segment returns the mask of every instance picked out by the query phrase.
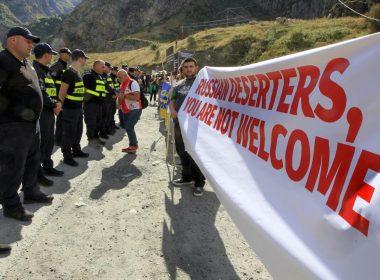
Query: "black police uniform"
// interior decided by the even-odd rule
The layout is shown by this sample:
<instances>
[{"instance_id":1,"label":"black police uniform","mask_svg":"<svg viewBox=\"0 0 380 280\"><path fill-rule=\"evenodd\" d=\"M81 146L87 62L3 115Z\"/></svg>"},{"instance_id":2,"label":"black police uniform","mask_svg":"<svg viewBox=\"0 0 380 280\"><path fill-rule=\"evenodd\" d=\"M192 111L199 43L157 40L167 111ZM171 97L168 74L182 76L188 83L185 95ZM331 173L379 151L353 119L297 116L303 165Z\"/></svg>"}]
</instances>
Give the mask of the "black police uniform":
<instances>
[{"instance_id":1,"label":"black police uniform","mask_svg":"<svg viewBox=\"0 0 380 280\"><path fill-rule=\"evenodd\" d=\"M115 89L115 93L117 96L120 92L120 83L116 75L115 75L111 73L111 77L113 85L114 91ZM116 126L115 120L115 116L117 109L116 100L114 100L112 106L112 117L111 122L113 123L111 124L113 128L117 129L120 128Z\"/></svg>"},{"instance_id":2,"label":"black police uniform","mask_svg":"<svg viewBox=\"0 0 380 280\"><path fill-rule=\"evenodd\" d=\"M57 91L57 95L59 92L61 84L61 77L63 73L67 68L67 62L64 61L60 59L58 59L58 61L53 64L50 68L51 74L55 82ZM62 116L60 113L57 117L56 123L55 138L55 142L60 145L62 137Z\"/></svg>"},{"instance_id":3,"label":"black police uniform","mask_svg":"<svg viewBox=\"0 0 380 280\"><path fill-rule=\"evenodd\" d=\"M53 197L48 197L40 191L37 181L37 176L40 164L40 136L39 119L43 103L41 90L39 86L37 74L32 65L25 59L22 63L7 50L0 52L0 166L0 202L3 206L4 213L10 211L15 212L23 209L17 192L22 182L24 195L24 202L29 198L48 198L45 202L51 201Z\"/></svg>"},{"instance_id":4,"label":"black police uniform","mask_svg":"<svg viewBox=\"0 0 380 280\"><path fill-rule=\"evenodd\" d=\"M106 94L105 101L103 106L102 123L102 127L101 134L104 138L107 134L113 134L114 130L114 126L112 122L113 118L112 112L113 110L112 106L115 104L115 99L112 97L116 95L116 94L110 74L103 73L102 77L105 83L106 89Z\"/></svg>"},{"instance_id":5,"label":"black police uniform","mask_svg":"<svg viewBox=\"0 0 380 280\"><path fill-rule=\"evenodd\" d=\"M106 93L105 84L101 76L91 69L91 72L87 73L83 76L83 80L85 88L85 92L84 113L88 140L98 139L99 133L101 129L102 119L102 108L104 101Z\"/></svg>"},{"instance_id":6,"label":"black police uniform","mask_svg":"<svg viewBox=\"0 0 380 280\"><path fill-rule=\"evenodd\" d=\"M53 151L54 143L54 129L55 121L54 108L56 108L57 98L57 92L56 88L55 83L50 73L50 69L46 66L41 64L37 61L33 61L33 65L36 70L39 80L40 87L42 92L43 100L43 108L41 114L40 120L41 140L41 159L42 167L50 171L53 167L53 162L51 156Z\"/></svg>"},{"instance_id":7,"label":"black police uniform","mask_svg":"<svg viewBox=\"0 0 380 280\"><path fill-rule=\"evenodd\" d=\"M83 108L82 110L85 90L83 80L77 71L69 67L62 75L61 82L69 85L62 109L61 113L62 115L62 135L61 148L64 158L64 162L69 162L82 153L80 143L83 131Z\"/></svg>"}]
</instances>

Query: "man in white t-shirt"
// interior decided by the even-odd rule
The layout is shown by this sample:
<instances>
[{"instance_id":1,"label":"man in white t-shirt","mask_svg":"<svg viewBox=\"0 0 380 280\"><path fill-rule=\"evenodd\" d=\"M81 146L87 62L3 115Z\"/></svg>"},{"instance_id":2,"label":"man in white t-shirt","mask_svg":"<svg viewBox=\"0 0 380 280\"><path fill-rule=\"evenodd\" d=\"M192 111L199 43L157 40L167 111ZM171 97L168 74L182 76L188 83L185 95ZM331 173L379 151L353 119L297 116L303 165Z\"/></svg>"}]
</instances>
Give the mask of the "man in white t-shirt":
<instances>
[{"instance_id":1,"label":"man in white t-shirt","mask_svg":"<svg viewBox=\"0 0 380 280\"><path fill-rule=\"evenodd\" d=\"M130 153L135 153L138 148L138 144L137 137L135 131L135 126L140 118L142 112L142 108L140 98L140 86L135 80L131 79L127 72L124 70L120 70L117 74L118 78L121 83L121 87L119 97L119 103L121 108L123 112L124 122L124 126L126 130L129 140L129 147L121 149L123 152Z\"/></svg>"}]
</instances>

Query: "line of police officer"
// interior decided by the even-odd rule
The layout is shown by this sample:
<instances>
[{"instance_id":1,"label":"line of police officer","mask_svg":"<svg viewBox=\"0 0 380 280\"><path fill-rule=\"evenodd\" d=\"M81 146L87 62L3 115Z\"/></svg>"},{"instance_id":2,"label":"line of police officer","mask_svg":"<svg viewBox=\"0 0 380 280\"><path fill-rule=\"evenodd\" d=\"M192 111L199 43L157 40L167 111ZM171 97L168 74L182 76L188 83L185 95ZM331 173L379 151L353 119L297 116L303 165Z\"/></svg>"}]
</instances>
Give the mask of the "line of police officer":
<instances>
[{"instance_id":1,"label":"line of police officer","mask_svg":"<svg viewBox=\"0 0 380 280\"><path fill-rule=\"evenodd\" d=\"M42 185L50 186L54 183L44 176L63 176L64 172L55 169L51 158L54 144L54 139L61 147L64 163L73 166L79 165L73 158L78 157L89 157L88 153L83 152L80 145L83 129L83 102L89 140L98 137L108 138L107 134L113 134L117 127L113 117L116 111L115 97L120 87L116 74L117 67L111 69L111 64L100 61L94 64L94 69L82 79L80 72L88 58L82 50L76 50L72 52L66 48L59 50L60 58L51 68L47 67L52 61L52 56L58 54L46 43L37 44L34 49L35 59L33 65L26 59L30 56L34 43L40 43L40 38L32 34L27 28L15 27L8 30L6 49L0 53L0 202L3 208L3 216L23 221L31 221L34 215L23 207L18 192L21 183L24 196L23 203L45 203L50 204L53 200L53 195L47 195L41 191L38 182ZM12 249L6 244L0 244L0 253L6 252ZM98 105L93 106L91 101L95 97L101 97ZM56 132L54 137L55 115L57 116ZM72 63L69 68L67 64L71 57Z\"/></svg>"},{"instance_id":2,"label":"line of police officer","mask_svg":"<svg viewBox=\"0 0 380 280\"><path fill-rule=\"evenodd\" d=\"M87 73L83 76L84 83L86 90L86 94L84 104L84 113L87 130L87 134L89 145L94 146L103 145L106 143L101 139L108 139L109 135L113 135L118 127L115 125L114 116L116 109L116 103L117 93L119 89L119 83L115 81L114 76L111 75L112 68L110 64L101 60L96 60L91 71ZM114 69L115 72L118 69Z\"/></svg>"}]
</instances>

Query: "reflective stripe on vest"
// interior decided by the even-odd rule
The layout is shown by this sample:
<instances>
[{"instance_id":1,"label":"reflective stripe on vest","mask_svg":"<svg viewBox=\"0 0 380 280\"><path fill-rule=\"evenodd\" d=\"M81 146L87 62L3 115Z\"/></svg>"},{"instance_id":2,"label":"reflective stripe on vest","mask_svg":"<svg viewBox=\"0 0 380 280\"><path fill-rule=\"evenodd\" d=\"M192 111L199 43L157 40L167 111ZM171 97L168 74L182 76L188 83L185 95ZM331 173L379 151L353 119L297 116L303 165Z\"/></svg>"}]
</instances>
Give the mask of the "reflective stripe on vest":
<instances>
[{"instance_id":1,"label":"reflective stripe on vest","mask_svg":"<svg viewBox=\"0 0 380 280\"><path fill-rule=\"evenodd\" d=\"M99 79L100 80L96 80L96 89L94 90L100 94L99 96L105 97L107 93L105 86L105 82L104 81Z\"/></svg>"},{"instance_id":2,"label":"reflective stripe on vest","mask_svg":"<svg viewBox=\"0 0 380 280\"><path fill-rule=\"evenodd\" d=\"M112 77L107 77L107 82L111 88L115 89L114 86L113 82Z\"/></svg>"},{"instance_id":3,"label":"reflective stripe on vest","mask_svg":"<svg viewBox=\"0 0 380 280\"><path fill-rule=\"evenodd\" d=\"M57 85L61 85L62 84L61 80L56 80L55 83ZM63 71L62 69L61 77L62 75L66 70L67 69L65 69Z\"/></svg>"},{"instance_id":4,"label":"reflective stripe on vest","mask_svg":"<svg viewBox=\"0 0 380 280\"><path fill-rule=\"evenodd\" d=\"M57 95L57 91L56 89L54 80L50 78L46 77L45 78L44 80L45 84L45 90L47 94L51 97L56 97Z\"/></svg>"},{"instance_id":5,"label":"reflective stripe on vest","mask_svg":"<svg viewBox=\"0 0 380 280\"><path fill-rule=\"evenodd\" d=\"M76 81L74 90L72 94L67 94L66 97L67 99L75 101L83 101L84 97L85 90L83 81L81 82L77 82Z\"/></svg>"}]
</instances>

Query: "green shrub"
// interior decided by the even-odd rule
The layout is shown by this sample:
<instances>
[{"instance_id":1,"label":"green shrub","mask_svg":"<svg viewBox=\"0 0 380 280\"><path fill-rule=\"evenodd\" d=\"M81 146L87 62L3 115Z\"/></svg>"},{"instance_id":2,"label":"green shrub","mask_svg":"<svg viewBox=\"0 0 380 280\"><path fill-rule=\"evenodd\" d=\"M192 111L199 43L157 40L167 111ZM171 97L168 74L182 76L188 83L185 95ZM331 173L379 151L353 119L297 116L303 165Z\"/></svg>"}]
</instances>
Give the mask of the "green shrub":
<instances>
[{"instance_id":1,"label":"green shrub","mask_svg":"<svg viewBox=\"0 0 380 280\"><path fill-rule=\"evenodd\" d=\"M190 49L195 49L197 45L196 39L192 36L189 36L187 39L187 47Z\"/></svg>"},{"instance_id":2,"label":"green shrub","mask_svg":"<svg viewBox=\"0 0 380 280\"><path fill-rule=\"evenodd\" d=\"M286 41L286 45L288 49L293 51L296 50L301 50L309 48L312 46L313 46L313 42L309 39L307 35L302 32L296 32L291 34L290 38Z\"/></svg>"},{"instance_id":3,"label":"green shrub","mask_svg":"<svg viewBox=\"0 0 380 280\"><path fill-rule=\"evenodd\" d=\"M338 29L328 30L328 29L321 31L316 32L313 36L315 42L328 42L340 40L351 33L352 32L348 29L344 28L340 28Z\"/></svg>"},{"instance_id":4,"label":"green shrub","mask_svg":"<svg viewBox=\"0 0 380 280\"><path fill-rule=\"evenodd\" d=\"M150 49L154 51L158 49L159 47L159 43L157 42L152 42L150 45Z\"/></svg>"},{"instance_id":5,"label":"green shrub","mask_svg":"<svg viewBox=\"0 0 380 280\"><path fill-rule=\"evenodd\" d=\"M370 17L375 18L380 20L380 4L375 4L370 8L369 15ZM371 28L374 32L380 31L380 22L378 21L372 20L368 20Z\"/></svg>"}]
</instances>

